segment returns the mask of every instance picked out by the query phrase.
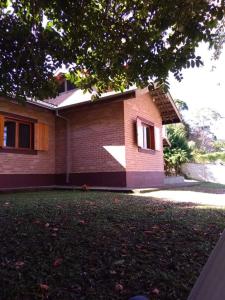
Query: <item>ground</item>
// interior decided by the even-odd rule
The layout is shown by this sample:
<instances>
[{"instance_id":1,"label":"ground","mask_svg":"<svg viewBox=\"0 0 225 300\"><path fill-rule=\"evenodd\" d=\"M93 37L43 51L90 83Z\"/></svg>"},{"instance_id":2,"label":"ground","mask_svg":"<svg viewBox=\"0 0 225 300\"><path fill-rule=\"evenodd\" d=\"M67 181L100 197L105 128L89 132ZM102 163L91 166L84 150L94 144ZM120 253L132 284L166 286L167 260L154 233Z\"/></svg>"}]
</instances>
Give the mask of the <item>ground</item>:
<instances>
[{"instance_id":1,"label":"ground","mask_svg":"<svg viewBox=\"0 0 225 300\"><path fill-rule=\"evenodd\" d=\"M186 202L194 200L185 198L183 203L182 195L194 195L194 197L204 194L213 199L218 195L225 195L225 186L208 184L169 191L160 191L141 195L98 192L57 191L4 194L0 194L0 299L9 300L21 300L50 299L54 300L75 299L96 300L127 299L132 295L143 294L154 299L186 299L203 266L224 228L225 220L225 212L224 207L210 207L203 204L195 204ZM171 199L163 200L168 197L169 192Z\"/></svg>"}]
</instances>

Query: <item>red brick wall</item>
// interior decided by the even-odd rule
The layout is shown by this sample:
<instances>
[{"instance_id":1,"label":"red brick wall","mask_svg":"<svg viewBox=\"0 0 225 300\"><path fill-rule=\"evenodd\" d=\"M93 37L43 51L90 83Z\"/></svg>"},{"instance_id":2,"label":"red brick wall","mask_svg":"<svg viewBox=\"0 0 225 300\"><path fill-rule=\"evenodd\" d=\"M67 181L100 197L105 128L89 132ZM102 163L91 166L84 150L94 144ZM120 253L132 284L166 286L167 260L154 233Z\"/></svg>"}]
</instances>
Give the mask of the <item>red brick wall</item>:
<instances>
[{"instance_id":1,"label":"red brick wall","mask_svg":"<svg viewBox=\"0 0 225 300\"><path fill-rule=\"evenodd\" d=\"M43 108L36 107L36 106L17 104L12 103L7 100L0 100L0 112L6 112L35 119L41 122L48 124L49 128L49 151L38 151L37 155L33 155L13 153L6 153L0 152L0 174L54 174L55 172L55 118L54 113Z\"/></svg>"},{"instance_id":2,"label":"red brick wall","mask_svg":"<svg viewBox=\"0 0 225 300\"><path fill-rule=\"evenodd\" d=\"M64 117L69 118L71 135L70 138L70 149L71 153L70 164L71 181L76 184L89 183L92 185L98 185L98 183L105 185L113 185L116 176L120 177L121 185L125 184L129 187L146 187L162 184L164 175L163 168L163 151L155 151L152 153L143 153L138 151L136 135L136 118L141 117L152 122L162 129L162 122L160 114L147 90L136 91L136 98L118 102L93 104L85 107L77 107L60 112ZM66 121L59 118L56 119L56 138L57 142L56 151L56 174L65 174L66 170L66 136L65 131ZM113 157L103 146L114 146L119 149L123 148L125 151L125 163L121 164L118 157ZM124 172L127 172L126 180L122 177ZM102 178L98 181L95 180L97 176ZM96 173L100 175L89 175ZM112 173L109 178L109 173Z\"/></svg>"},{"instance_id":3,"label":"red brick wall","mask_svg":"<svg viewBox=\"0 0 225 300\"><path fill-rule=\"evenodd\" d=\"M163 149L161 146L161 151L153 151L153 153L144 153L139 151L137 145L136 120L138 116L149 121L153 123L158 127L162 128L162 120L159 112L157 108L149 94L148 89L142 90L136 90L136 98L131 99L124 102L125 135L126 153L126 160L127 170L128 174L132 174L132 180L127 177L127 185L135 185L135 180L137 181L137 185L141 186L143 181L143 186L148 186L153 185L162 184L164 168L163 159ZM135 173L142 172L142 174L140 173L136 176L134 176ZM151 176L151 180L146 180L146 176L150 178Z\"/></svg>"},{"instance_id":4,"label":"red brick wall","mask_svg":"<svg viewBox=\"0 0 225 300\"><path fill-rule=\"evenodd\" d=\"M70 167L71 173L107 172L117 172L124 171L124 167L103 147L108 146L124 146L125 143L124 132L123 101L104 104L105 103L96 103L83 107L74 107L73 109L65 111L60 111L60 114L70 119L70 127L71 137L70 135L71 154ZM62 128L62 124L65 128L66 121L65 121L57 117L56 124L56 173L60 174L66 172L66 163L65 158L66 146L65 148L66 138L65 133Z\"/></svg>"},{"instance_id":5,"label":"red brick wall","mask_svg":"<svg viewBox=\"0 0 225 300\"><path fill-rule=\"evenodd\" d=\"M90 181L91 185L122 186L126 185L130 187L146 187L162 183L163 177L163 150L152 153L143 153L138 151L136 136L136 118L141 117L152 122L161 128L162 120L158 110L146 89L141 91L136 91L136 98L123 101L116 101L108 103L95 103L88 105L58 111L62 115L70 120L70 158L69 162L71 177L71 183L79 185ZM5 174L33 174L42 175L53 174L52 181L55 173L58 177L62 176L63 180L57 183L65 182L65 177L67 162L66 155L66 121L60 118L55 116L54 112L30 105L24 106L0 100L0 111L12 113L36 119L49 125L49 151L41 151L36 155L30 155L10 153L0 153L0 178ZM27 181L31 180L30 185L36 180L38 185L44 183L47 179L27 177ZM7 183L10 179L2 177ZM20 186L24 184L21 180ZM17 180L16 176L13 180Z\"/></svg>"}]
</instances>

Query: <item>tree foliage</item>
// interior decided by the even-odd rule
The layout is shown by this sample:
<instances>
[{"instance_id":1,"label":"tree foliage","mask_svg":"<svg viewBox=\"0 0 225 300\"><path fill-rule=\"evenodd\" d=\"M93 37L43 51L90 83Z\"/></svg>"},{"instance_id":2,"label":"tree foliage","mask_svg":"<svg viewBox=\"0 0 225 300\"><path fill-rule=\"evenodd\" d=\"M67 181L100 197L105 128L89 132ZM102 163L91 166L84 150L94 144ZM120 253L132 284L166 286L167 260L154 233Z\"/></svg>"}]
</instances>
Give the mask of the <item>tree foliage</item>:
<instances>
[{"instance_id":1,"label":"tree foliage","mask_svg":"<svg viewBox=\"0 0 225 300\"><path fill-rule=\"evenodd\" d=\"M167 126L167 132L168 138L172 146L164 148L164 153L165 171L167 175L173 174L174 172L177 176L180 172L180 168L183 163L188 162L191 158L192 157L191 153L191 149L188 144L187 135L184 125L180 124L176 125L171 125Z\"/></svg>"},{"instance_id":2,"label":"tree foliage","mask_svg":"<svg viewBox=\"0 0 225 300\"><path fill-rule=\"evenodd\" d=\"M223 119L222 115L219 112L206 107L201 109L196 112L194 116L189 122L189 139L195 142L195 145L198 150L204 152L211 152L216 150L214 146L214 142L217 140L215 127L217 123Z\"/></svg>"},{"instance_id":3,"label":"tree foliage","mask_svg":"<svg viewBox=\"0 0 225 300\"><path fill-rule=\"evenodd\" d=\"M225 151L225 140L216 140L218 141L214 141L213 146L215 151Z\"/></svg>"},{"instance_id":4,"label":"tree foliage","mask_svg":"<svg viewBox=\"0 0 225 300\"><path fill-rule=\"evenodd\" d=\"M201 41L209 42L212 47L215 40L215 33L224 15L224 0L166 0L153 0L149 1L139 0L122 0L118 1L108 0L55 0L51 1L39 0L6 0L0 2L0 63L1 69L0 94L10 96L39 98L40 99L56 95L56 83L51 74L63 64L69 69L68 79L75 83L80 87L86 89L96 86L100 92L110 88L122 90L129 85L134 83L140 86L146 85L151 79L161 82L166 80L170 70L178 80L182 79L181 71L183 67L192 67L202 65L201 58L195 55L195 49Z\"/></svg>"},{"instance_id":5,"label":"tree foliage","mask_svg":"<svg viewBox=\"0 0 225 300\"><path fill-rule=\"evenodd\" d=\"M179 99L175 99L174 101L179 111L182 113L182 111L185 111L189 109L187 103L184 101Z\"/></svg>"},{"instance_id":6,"label":"tree foliage","mask_svg":"<svg viewBox=\"0 0 225 300\"><path fill-rule=\"evenodd\" d=\"M223 47L225 40L225 18L223 18L223 19L220 23L216 30L216 34L215 35L213 45L214 43L214 49L215 49L213 57L214 59L218 59L220 56L222 52Z\"/></svg>"}]
</instances>

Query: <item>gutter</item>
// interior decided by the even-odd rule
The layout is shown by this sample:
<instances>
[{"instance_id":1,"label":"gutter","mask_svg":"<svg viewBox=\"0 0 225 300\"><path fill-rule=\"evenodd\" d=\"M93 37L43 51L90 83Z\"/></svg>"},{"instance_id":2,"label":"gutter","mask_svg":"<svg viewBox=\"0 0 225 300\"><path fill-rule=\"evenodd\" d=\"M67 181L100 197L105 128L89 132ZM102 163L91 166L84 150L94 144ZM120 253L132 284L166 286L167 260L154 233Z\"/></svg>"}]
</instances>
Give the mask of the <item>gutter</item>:
<instances>
[{"instance_id":1,"label":"gutter","mask_svg":"<svg viewBox=\"0 0 225 300\"><path fill-rule=\"evenodd\" d=\"M38 102L38 99L37 101L27 100L27 103L37 106L47 109L52 110L52 111L56 110L56 106L51 104L45 103L41 102L43 103Z\"/></svg>"},{"instance_id":2,"label":"gutter","mask_svg":"<svg viewBox=\"0 0 225 300\"><path fill-rule=\"evenodd\" d=\"M70 182L70 167L71 157L70 140L70 131L71 133L70 126L70 120L67 118L63 116L58 113L58 109L56 109L55 112L56 112L56 116L66 121L66 184L69 184Z\"/></svg>"}]
</instances>

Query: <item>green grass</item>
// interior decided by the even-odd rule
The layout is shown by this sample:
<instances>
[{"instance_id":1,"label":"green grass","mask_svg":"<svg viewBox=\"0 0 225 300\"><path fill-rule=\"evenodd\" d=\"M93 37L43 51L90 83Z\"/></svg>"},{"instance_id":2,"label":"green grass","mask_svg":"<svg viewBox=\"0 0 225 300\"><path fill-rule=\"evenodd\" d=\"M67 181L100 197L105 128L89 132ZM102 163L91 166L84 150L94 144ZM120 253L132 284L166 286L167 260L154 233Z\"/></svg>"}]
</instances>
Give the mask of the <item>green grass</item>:
<instances>
[{"instance_id":1,"label":"green grass","mask_svg":"<svg viewBox=\"0 0 225 300\"><path fill-rule=\"evenodd\" d=\"M154 299L186 299L206 260L224 228L225 216L225 211L212 208L196 207L186 204L175 204L133 195L98 192L53 192L34 192L7 194L0 194L0 300L31 300L39 299L62 300L66 299L93 300L128 299L131 295L144 294Z\"/></svg>"}]
</instances>

